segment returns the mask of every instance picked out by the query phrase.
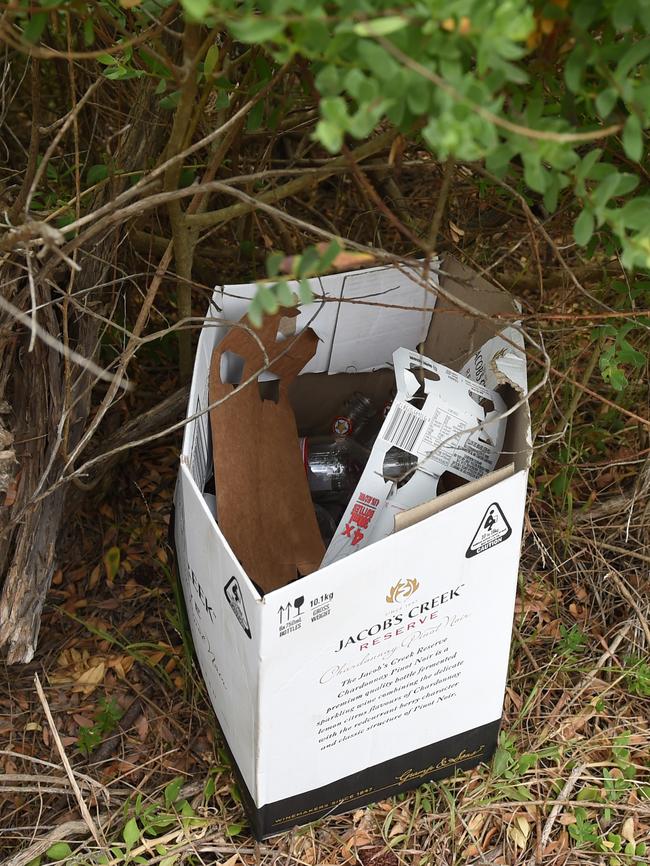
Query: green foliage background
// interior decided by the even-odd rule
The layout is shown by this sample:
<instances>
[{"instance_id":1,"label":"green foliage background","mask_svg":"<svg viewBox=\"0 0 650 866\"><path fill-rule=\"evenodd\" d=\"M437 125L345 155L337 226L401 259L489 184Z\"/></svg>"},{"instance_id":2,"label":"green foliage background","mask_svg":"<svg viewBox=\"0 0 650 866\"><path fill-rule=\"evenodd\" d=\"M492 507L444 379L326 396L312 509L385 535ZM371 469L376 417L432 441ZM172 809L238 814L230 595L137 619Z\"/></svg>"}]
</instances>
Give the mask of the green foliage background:
<instances>
[{"instance_id":1,"label":"green foliage background","mask_svg":"<svg viewBox=\"0 0 650 866\"><path fill-rule=\"evenodd\" d=\"M397 127L408 140L426 146L442 161L479 164L492 180L521 195L547 217L562 208L573 223L574 238L585 259L618 257L624 269L634 273L650 269L650 231L646 133L650 120L650 0L374 0L181 0L186 29L200 34L192 60L199 86L213 91L218 109L228 109L240 86L219 68L223 42L231 39L245 54L247 44L257 49L246 83L250 94L258 93L284 63L298 67L305 99L317 99L319 118L313 135L331 154L387 125ZM12 36L25 50L43 43L59 50L87 51L110 80L154 79L161 108L179 114L187 78L174 53L154 25L167 15L171 22L178 7L166 0L104 0L92 5L82 0L42 0L38 5L22 0L7 13ZM619 392L627 385L626 369L642 367L645 355L634 348L635 336L649 321L641 318L608 328L600 367L606 382ZM273 92L251 110L247 127L273 126L290 106L275 104ZM620 292L618 310L635 303L647 307L648 283L641 280ZM115 41L108 51L95 51L98 27L108 22L115 28ZM87 171L86 183L96 183L109 174L109 168L100 161ZM197 176L190 165L171 179L181 186Z\"/></svg>"}]
</instances>

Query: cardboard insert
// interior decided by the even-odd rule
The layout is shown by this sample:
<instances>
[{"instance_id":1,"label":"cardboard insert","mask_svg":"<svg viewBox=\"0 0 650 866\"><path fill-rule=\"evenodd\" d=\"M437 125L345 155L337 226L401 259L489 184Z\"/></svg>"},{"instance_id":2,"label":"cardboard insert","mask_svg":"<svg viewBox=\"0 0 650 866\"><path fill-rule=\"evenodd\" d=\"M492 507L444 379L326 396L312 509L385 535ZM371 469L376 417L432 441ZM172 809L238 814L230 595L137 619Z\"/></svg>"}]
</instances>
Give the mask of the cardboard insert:
<instances>
[{"instance_id":1,"label":"cardboard insert","mask_svg":"<svg viewBox=\"0 0 650 866\"><path fill-rule=\"evenodd\" d=\"M210 412L213 447L217 509L221 530L249 576L265 594L317 569L325 554L299 449L295 417L288 396L290 385L315 352L318 339L313 331L306 329L294 337L281 341L278 336L281 319L295 316L294 310L282 310L274 316L266 316L262 328L253 332L245 318L214 349L210 366L209 397L211 404L218 403ZM261 383L259 377L264 369L279 378Z\"/></svg>"}]
</instances>

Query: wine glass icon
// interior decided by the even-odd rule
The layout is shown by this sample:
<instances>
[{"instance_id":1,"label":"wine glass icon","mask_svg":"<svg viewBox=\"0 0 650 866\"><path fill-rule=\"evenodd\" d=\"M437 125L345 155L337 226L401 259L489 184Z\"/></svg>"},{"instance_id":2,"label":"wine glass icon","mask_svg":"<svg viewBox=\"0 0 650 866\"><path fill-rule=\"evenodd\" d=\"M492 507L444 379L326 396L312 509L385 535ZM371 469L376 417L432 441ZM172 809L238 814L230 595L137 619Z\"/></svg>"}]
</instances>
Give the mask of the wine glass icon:
<instances>
[{"instance_id":1,"label":"wine glass icon","mask_svg":"<svg viewBox=\"0 0 650 866\"><path fill-rule=\"evenodd\" d=\"M304 602L305 601L304 596L300 596L295 599L293 603L295 610L295 615L300 617L300 609Z\"/></svg>"}]
</instances>

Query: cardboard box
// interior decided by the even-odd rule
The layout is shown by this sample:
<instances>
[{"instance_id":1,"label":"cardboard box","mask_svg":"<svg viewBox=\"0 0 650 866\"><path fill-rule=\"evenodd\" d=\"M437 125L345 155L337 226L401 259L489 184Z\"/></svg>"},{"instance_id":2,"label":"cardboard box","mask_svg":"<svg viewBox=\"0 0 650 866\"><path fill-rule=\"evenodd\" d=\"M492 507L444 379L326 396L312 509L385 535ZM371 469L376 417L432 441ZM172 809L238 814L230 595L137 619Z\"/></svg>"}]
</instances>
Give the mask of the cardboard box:
<instances>
[{"instance_id":1,"label":"cardboard box","mask_svg":"<svg viewBox=\"0 0 650 866\"><path fill-rule=\"evenodd\" d=\"M506 680L530 452L530 422L525 402L509 416L503 452L493 473L397 515L393 534L301 579L261 597L230 550L216 520L214 498L205 492L212 462L208 413L208 370L213 349L228 329L216 319L224 307L230 320L241 317L251 286L216 290L198 346L175 500L177 558L198 660L235 767L255 836L260 839L325 815L350 810L489 759L496 746ZM439 295L434 314L404 309L404 297L422 309L423 288L391 267L321 280L322 298L293 321L318 330L318 309L328 312L320 349L291 392L300 429L315 433L327 425L341 400L357 389L379 399L391 392L393 371L365 372L386 365L400 344L412 348L423 338L425 355L500 392L510 406L517 404L526 387L524 352L515 348L493 352L488 342L499 329L489 322L462 314ZM516 311L514 300L448 256L444 259L440 287L487 313ZM341 302L351 292L357 300L378 286L389 309L370 304ZM521 346L518 332L508 328L507 339Z\"/></svg>"}]
</instances>

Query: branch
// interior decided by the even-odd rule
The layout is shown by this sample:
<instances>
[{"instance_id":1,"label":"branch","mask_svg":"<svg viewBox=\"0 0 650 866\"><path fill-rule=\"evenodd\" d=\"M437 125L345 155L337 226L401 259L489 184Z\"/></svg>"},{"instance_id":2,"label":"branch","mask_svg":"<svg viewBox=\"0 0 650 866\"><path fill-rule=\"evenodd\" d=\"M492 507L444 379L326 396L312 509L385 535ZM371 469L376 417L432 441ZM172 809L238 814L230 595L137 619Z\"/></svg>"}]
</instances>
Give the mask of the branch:
<instances>
[{"instance_id":1,"label":"branch","mask_svg":"<svg viewBox=\"0 0 650 866\"><path fill-rule=\"evenodd\" d=\"M347 167L349 156L343 155L333 160L320 171L292 180L256 197L249 196L233 190L226 184L221 184L224 192L242 199L242 204L228 206L219 210L187 216L188 225L203 229L215 226L255 210L258 204L271 204L296 194L329 177L342 167ZM380 151L393 141L399 134L397 130L390 130L350 151L350 156L356 160L362 160Z\"/></svg>"}]
</instances>

